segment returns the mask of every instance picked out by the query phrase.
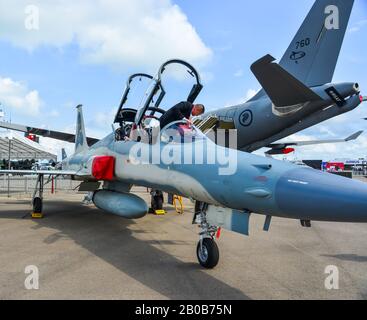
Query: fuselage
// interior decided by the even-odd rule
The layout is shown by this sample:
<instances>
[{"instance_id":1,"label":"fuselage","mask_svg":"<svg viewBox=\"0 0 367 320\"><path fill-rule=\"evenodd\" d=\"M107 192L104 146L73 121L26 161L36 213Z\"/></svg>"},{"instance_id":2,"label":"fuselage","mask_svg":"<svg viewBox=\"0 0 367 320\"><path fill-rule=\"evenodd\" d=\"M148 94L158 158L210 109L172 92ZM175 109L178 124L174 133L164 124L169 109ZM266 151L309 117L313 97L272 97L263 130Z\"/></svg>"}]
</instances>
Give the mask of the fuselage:
<instances>
[{"instance_id":1,"label":"fuselage","mask_svg":"<svg viewBox=\"0 0 367 320\"><path fill-rule=\"evenodd\" d=\"M318 101L306 103L288 109L289 111L282 114L278 112L276 107L265 93L258 95L258 97L238 106L229 107L210 112L204 116L212 115L217 117L221 120L228 121L233 121L237 132L238 149L243 151L252 152L267 146L272 143L322 122L350 111L359 106L361 102L357 96L359 91L358 85L354 83L343 83L339 84L327 84L322 86L310 88L322 98ZM336 89L347 101L346 105L339 107L335 103L327 94L325 90L332 87Z\"/></svg>"},{"instance_id":2,"label":"fuselage","mask_svg":"<svg viewBox=\"0 0 367 320\"><path fill-rule=\"evenodd\" d=\"M129 188L133 185L155 188L166 192L180 195L217 206L229 208L236 210L295 219L325 221L367 222L367 184L306 168L302 168L292 164L272 159L268 159L241 151L231 150L228 157L237 167L229 173L220 174L220 169L226 169L227 164L218 159L208 164L207 154L219 154L228 150L216 145L207 138L193 143L169 145L170 151L188 155L193 149L203 153L203 164L194 164L196 159L192 158L192 164L172 163L168 164L158 163L153 164L151 159L153 154L158 155L163 153L168 144L160 142L153 145L129 141L115 141L113 135L109 135L85 152L71 157L64 162L64 169L78 171L78 176L82 179L93 180L92 167L93 159L97 156L110 156L116 159L114 181ZM138 148L140 150L138 162L135 155Z\"/></svg>"}]
</instances>

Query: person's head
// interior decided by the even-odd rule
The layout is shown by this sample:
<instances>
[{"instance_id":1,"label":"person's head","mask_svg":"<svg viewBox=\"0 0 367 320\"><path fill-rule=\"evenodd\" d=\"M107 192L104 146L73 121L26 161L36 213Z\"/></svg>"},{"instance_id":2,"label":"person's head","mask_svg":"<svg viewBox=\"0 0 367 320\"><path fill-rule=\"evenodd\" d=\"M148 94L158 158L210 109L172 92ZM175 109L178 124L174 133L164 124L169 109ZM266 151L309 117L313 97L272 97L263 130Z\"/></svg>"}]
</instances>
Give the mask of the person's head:
<instances>
[{"instance_id":1,"label":"person's head","mask_svg":"<svg viewBox=\"0 0 367 320\"><path fill-rule=\"evenodd\" d=\"M192 112L192 116L199 116L205 113L205 106L201 104L195 104L193 107Z\"/></svg>"}]
</instances>

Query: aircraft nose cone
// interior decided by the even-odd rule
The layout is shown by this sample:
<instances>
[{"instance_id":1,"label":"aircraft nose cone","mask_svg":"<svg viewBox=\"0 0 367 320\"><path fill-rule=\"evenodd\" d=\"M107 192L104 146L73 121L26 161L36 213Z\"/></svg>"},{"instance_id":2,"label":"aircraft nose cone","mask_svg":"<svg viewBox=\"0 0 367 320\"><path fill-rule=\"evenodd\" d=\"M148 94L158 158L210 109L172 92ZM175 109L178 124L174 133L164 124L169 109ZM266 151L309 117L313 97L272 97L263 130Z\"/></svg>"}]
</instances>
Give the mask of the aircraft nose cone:
<instances>
[{"instance_id":1,"label":"aircraft nose cone","mask_svg":"<svg viewBox=\"0 0 367 320\"><path fill-rule=\"evenodd\" d=\"M275 193L275 198L278 206L282 212L282 216L293 217L299 219L319 221L354 222L367 222L367 183L361 182L327 173L321 172L311 169L302 168L289 171L280 178L276 186Z\"/></svg>"}]
</instances>

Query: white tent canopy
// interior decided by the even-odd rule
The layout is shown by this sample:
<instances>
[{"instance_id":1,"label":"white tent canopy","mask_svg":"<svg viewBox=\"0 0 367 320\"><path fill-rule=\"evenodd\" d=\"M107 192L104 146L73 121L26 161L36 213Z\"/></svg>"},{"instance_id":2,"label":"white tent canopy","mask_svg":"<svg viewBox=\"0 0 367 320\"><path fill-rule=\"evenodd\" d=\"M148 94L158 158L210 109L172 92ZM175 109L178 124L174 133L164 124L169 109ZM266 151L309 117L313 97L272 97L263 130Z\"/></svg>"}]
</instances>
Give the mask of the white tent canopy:
<instances>
[{"instance_id":1,"label":"white tent canopy","mask_svg":"<svg viewBox=\"0 0 367 320\"><path fill-rule=\"evenodd\" d=\"M11 150L11 154L10 156L11 160L33 160L31 159L40 160L52 160L57 161L57 155L53 154L48 151L44 147L39 144L28 139L20 134L13 132L2 132L0 135L0 159L9 159L9 140L10 138Z\"/></svg>"}]
</instances>

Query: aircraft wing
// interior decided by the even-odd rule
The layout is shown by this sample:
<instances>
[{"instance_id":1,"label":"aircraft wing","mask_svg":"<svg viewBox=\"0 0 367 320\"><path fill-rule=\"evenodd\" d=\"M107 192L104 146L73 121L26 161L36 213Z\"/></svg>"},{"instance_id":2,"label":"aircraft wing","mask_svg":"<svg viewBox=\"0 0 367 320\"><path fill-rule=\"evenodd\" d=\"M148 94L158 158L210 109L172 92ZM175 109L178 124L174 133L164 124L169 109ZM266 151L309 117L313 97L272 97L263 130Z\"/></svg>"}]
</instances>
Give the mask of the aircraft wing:
<instances>
[{"instance_id":1,"label":"aircraft wing","mask_svg":"<svg viewBox=\"0 0 367 320\"><path fill-rule=\"evenodd\" d=\"M270 55L267 55L257 61L251 66L251 70L260 83L267 94L276 107L280 108L283 107L293 106L308 102L323 100L308 87L289 73L279 65L274 62L275 58Z\"/></svg>"},{"instance_id":2,"label":"aircraft wing","mask_svg":"<svg viewBox=\"0 0 367 320\"><path fill-rule=\"evenodd\" d=\"M297 141L286 143L288 142L280 143L274 143L267 146L267 148L268 148L272 149L265 153L268 155L271 155L286 154L294 151L294 149L288 147L299 146L306 146L323 144L340 143L346 142L353 141L359 138L363 132L364 131L360 131L344 139L325 140L303 141Z\"/></svg>"},{"instance_id":3,"label":"aircraft wing","mask_svg":"<svg viewBox=\"0 0 367 320\"><path fill-rule=\"evenodd\" d=\"M75 135L73 134L65 133L63 132L53 131L45 129L36 128L22 125L14 124L9 123L0 121L0 127L21 132L27 133L54 139L72 143L76 142L75 141ZM99 141L99 139L87 137L87 142L89 146L93 145Z\"/></svg>"},{"instance_id":4,"label":"aircraft wing","mask_svg":"<svg viewBox=\"0 0 367 320\"><path fill-rule=\"evenodd\" d=\"M55 176L61 175L68 176L72 176L77 175L77 172L76 171L56 170L0 170L0 175L8 174L27 175L36 175L40 174L44 175Z\"/></svg>"}]
</instances>

